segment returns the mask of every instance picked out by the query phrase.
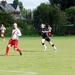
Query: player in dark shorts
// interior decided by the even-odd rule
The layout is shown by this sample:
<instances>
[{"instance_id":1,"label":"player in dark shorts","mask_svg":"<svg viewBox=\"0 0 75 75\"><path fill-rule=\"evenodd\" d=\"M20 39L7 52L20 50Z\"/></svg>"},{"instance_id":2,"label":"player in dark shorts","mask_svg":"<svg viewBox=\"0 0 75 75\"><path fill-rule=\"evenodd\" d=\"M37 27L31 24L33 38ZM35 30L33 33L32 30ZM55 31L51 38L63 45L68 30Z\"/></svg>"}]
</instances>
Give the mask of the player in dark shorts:
<instances>
[{"instance_id":1,"label":"player in dark shorts","mask_svg":"<svg viewBox=\"0 0 75 75\"><path fill-rule=\"evenodd\" d=\"M46 24L41 24L42 32L42 44L44 47L44 51L48 50L47 49L46 44L45 46L45 41L49 42L50 45L54 48L54 52L56 52L56 47L55 46L51 41L48 35L48 31L49 32L45 25Z\"/></svg>"}]
</instances>

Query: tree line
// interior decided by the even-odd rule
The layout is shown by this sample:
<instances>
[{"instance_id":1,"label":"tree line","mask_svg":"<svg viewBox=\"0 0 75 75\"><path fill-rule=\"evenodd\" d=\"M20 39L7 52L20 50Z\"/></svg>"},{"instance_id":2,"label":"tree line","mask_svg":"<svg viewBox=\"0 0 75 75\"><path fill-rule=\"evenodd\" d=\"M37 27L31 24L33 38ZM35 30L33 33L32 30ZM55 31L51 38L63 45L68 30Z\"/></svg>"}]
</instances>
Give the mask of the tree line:
<instances>
[{"instance_id":1,"label":"tree line","mask_svg":"<svg viewBox=\"0 0 75 75\"><path fill-rule=\"evenodd\" d=\"M52 33L56 35L64 35L70 31L66 32L68 31L66 30L68 25L72 25L75 26L75 0L49 0L49 3L42 3L33 10L29 9L25 9L23 6L22 2L21 2L18 0L14 0L13 3L15 2L15 3L19 4L21 12L21 13L25 19L26 20L14 20L14 19L11 15L10 13L7 13L3 11L4 12L0 12L0 24L3 23L4 23L4 24L7 28L7 32L8 32L13 22L17 22L21 30L24 35L37 35L35 34L39 35L40 25L42 23L44 23L51 26L53 28ZM10 33L9 31L8 36Z\"/></svg>"}]
</instances>

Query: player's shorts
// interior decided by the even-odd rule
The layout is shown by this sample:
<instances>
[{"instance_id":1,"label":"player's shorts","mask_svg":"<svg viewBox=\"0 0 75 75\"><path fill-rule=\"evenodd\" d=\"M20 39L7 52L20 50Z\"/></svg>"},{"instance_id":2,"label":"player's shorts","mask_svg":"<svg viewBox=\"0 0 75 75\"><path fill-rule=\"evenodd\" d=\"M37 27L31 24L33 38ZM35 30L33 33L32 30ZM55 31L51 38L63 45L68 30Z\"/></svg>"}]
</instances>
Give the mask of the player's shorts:
<instances>
[{"instance_id":1,"label":"player's shorts","mask_svg":"<svg viewBox=\"0 0 75 75\"><path fill-rule=\"evenodd\" d=\"M49 42L51 41L50 38L46 38L45 40Z\"/></svg>"},{"instance_id":2,"label":"player's shorts","mask_svg":"<svg viewBox=\"0 0 75 75\"><path fill-rule=\"evenodd\" d=\"M2 32L0 33L4 35L4 32Z\"/></svg>"},{"instance_id":3,"label":"player's shorts","mask_svg":"<svg viewBox=\"0 0 75 75\"><path fill-rule=\"evenodd\" d=\"M12 46L17 47L18 45L18 40L14 40L10 39L8 43L9 44Z\"/></svg>"}]
</instances>

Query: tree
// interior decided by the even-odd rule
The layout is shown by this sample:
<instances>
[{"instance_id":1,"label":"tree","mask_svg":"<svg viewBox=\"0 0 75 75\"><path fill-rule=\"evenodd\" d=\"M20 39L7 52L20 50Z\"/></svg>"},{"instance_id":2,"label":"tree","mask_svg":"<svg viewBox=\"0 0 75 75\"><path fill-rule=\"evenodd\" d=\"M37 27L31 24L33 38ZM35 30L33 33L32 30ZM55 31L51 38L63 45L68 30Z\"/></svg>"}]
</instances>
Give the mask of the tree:
<instances>
[{"instance_id":1,"label":"tree","mask_svg":"<svg viewBox=\"0 0 75 75\"><path fill-rule=\"evenodd\" d=\"M51 5L55 4L58 5L59 4L60 5L62 10L66 10L65 9L75 5L75 0L49 0L49 1Z\"/></svg>"},{"instance_id":2,"label":"tree","mask_svg":"<svg viewBox=\"0 0 75 75\"><path fill-rule=\"evenodd\" d=\"M0 25L2 23L7 27L8 27L14 22L14 18L12 17L10 13L7 13L3 11L4 12L0 12Z\"/></svg>"},{"instance_id":3,"label":"tree","mask_svg":"<svg viewBox=\"0 0 75 75\"><path fill-rule=\"evenodd\" d=\"M20 8L21 12L23 11L23 3L19 1L18 3Z\"/></svg>"},{"instance_id":4,"label":"tree","mask_svg":"<svg viewBox=\"0 0 75 75\"><path fill-rule=\"evenodd\" d=\"M67 15L68 13L68 18L69 22L73 23L74 25L75 23L75 6L71 7L67 9L66 10Z\"/></svg>"},{"instance_id":5,"label":"tree","mask_svg":"<svg viewBox=\"0 0 75 75\"><path fill-rule=\"evenodd\" d=\"M61 12L59 7L56 5L52 5L51 7L50 5L49 12L49 23L52 27L53 29L53 33L55 33L58 26L59 25L60 13Z\"/></svg>"},{"instance_id":6,"label":"tree","mask_svg":"<svg viewBox=\"0 0 75 75\"><path fill-rule=\"evenodd\" d=\"M48 23L49 19L48 21L49 17L49 6L47 4L43 3L42 3L35 9L33 14L35 14L33 16L35 24L36 23L40 23L45 22L43 23Z\"/></svg>"},{"instance_id":7,"label":"tree","mask_svg":"<svg viewBox=\"0 0 75 75\"><path fill-rule=\"evenodd\" d=\"M51 25L53 29L53 33L57 32L56 31L56 29L58 25L59 19L59 17L60 13L59 15L60 9L57 5L53 5L49 6L48 4L42 3L43 4L39 4L41 5L37 7L34 12L34 22L37 23L43 23L50 24Z\"/></svg>"},{"instance_id":8,"label":"tree","mask_svg":"<svg viewBox=\"0 0 75 75\"><path fill-rule=\"evenodd\" d=\"M20 2L18 0L14 0L13 2L14 4L18 4Z\"/></svg>"}]
</instances>

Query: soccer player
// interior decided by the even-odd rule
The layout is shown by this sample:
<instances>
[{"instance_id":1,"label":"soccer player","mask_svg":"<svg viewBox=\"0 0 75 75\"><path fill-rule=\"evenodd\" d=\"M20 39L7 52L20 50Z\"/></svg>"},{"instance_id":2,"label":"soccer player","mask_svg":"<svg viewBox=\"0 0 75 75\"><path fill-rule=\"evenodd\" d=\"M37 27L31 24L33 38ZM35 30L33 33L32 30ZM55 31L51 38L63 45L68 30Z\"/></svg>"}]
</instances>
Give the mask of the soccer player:
<instances>
[{"instance_id":1,"label":"soccer player","mask_svg":"<svg viewBox=\"0 0 75 75\"><path fill-rule=\"evenodd\" d=\"M45 46L45 41L46 41L54 48L54 52L56 52L56 47L55 46L51 41L48 35L48 31L49 32L45 25L46 24L41 24L42 32L42 44L44 47L44 51L48 50L47 49L46 44Z\"/></svg>"},{"instance_id":2,"label":"soccer player","mask_svg":"<svg viewBox=\"0 0 75 75\"><path fill-rule=\"evenodd\" d=\"M8 52L9 52L11 46L14 46L14 49L19 52L20 55L22 55L22 51L18 48L18 42L19 36L21 36L22 35L20 30L18 29L17 24L18 23L14 23L13 26L14 29L12 31L12 36L8 43L7 48L6 46L6 51L5 56L8 56Z\"/></svg>"},{"instance_id":3,"label":"soccer player","mask_svg":"<svg viewBox=\"0 0 75 75\"><path fill-rule=\"evenodd\" d=\"M0 29L1 31L1 36L5 42L5 36L4 36L6 28L5 28L3 24L2 24Z\"/></svg>"}]
</instances>

